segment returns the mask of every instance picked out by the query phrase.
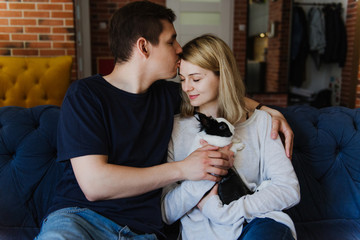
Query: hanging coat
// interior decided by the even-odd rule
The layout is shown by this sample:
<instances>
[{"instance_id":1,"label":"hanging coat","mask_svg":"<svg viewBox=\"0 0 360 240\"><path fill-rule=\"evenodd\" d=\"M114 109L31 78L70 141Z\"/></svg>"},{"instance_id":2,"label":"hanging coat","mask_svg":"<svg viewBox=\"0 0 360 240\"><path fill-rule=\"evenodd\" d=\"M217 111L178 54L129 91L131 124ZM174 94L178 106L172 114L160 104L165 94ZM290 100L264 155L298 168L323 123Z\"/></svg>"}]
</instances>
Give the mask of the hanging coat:
<instances>
[{"instance_id":1,"label":"hanging coat","mask_svg":"<svg viewBox=\"0 0 360 240\"><path fill-rule=\"evenodd\" d=\"M323 13L320 8L316 7L312 7L309 11L308 13L309 35L309 48L310 54L312 57L314 61L316 68L319 69L321 65L321 55L324 54L326 45L325 26L325 22Z\"/></svg>"},{"instance_id":2,"label":"hanging coat","mask_svg":"<svg viewBox=\"0 0 360 240\"><path fill-rule=\"evenodd\" d=\"M306 59L309 51L308 40L308 36L306 15L304 11L301 7L295 6L293 9L292 25L291 40L291 58L290 67L289 80L292 86L300 87L305 80L305 73Z\"/></svg>"},{"instance_id":3,"label":"hanging coat","mask_svg":"<svg viewBox=\"0 0 360 240\"><path fill-rule=\"evenodd\" d=\"M325 22L326 42L325 52L322 56L323 61L327 63L338 63L340 67L344 66L346 60L347 46L347 37L345 25L342 18L342 9L341 4L329 4L323 8Z\"/></svg>"}]
</instances>

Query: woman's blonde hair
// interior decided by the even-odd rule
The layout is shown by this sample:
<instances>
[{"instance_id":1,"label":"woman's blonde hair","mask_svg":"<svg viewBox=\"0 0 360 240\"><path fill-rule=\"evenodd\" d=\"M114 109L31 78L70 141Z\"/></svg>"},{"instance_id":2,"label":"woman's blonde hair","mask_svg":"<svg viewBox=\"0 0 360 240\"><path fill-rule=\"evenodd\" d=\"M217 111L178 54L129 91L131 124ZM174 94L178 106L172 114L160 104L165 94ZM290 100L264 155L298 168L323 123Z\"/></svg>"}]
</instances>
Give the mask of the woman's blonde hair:
<instances>
[{"instance_id":1,"label":"woman's blonde hair","mask_svg":"<svg viewBox=\"0 0 360 240\"><path fill-rule=\"evenodd\" d=\"M218 117L223 117L233 124L239 122L245 113L245 105L244 101L245 93L245 87L241 78L239 70L238 70L235 58L231 50L224 41L213 35L207 34L196 38L185 44L180 58L200 67L211 71L219 77L218 112ZM193 116L194 112L194 108L190 103L186 93L182 91L181 116Z\"/></svg>"}]
</instances>

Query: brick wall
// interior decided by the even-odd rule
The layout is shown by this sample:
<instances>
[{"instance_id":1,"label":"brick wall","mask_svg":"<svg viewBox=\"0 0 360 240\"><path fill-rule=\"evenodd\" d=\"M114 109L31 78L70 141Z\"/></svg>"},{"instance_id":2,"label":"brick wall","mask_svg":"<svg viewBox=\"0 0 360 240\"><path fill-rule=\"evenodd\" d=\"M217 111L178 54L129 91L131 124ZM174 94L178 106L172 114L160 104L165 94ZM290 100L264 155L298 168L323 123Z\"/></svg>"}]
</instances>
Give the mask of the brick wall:
<instances>
[{"instance_id":1,"label":"brick wall","mask_svg":"<svg viewBox=\"0 0 360 240\"><path fill-rule=\"evenodd\" d=\"M286 93L261 93L263 94L257 93L259 94L251 94L247 96L250 97L250 98L265 104L268 105L273 105L281 107L287 107L288 98L288 94Z\"/></svg>"},{"instance_id":2,"label":"brick wall","mask_svg":"<svg viewBox=\"0 0 360 240\"><path fill-rule=\"evenodd\" d=\"M279 0L277 1L269 1L269 24L274 21L275 25L275 36L269 39L269 45L267 57L266 85L266 92L287 92L288 86L288 65L289 47L290 25L290 17L291 1L285 0Z\"/></svg>"},{"instance_id":3,"label":"brick wall","mask_svg":"<svg viewBox=\"0 0 360 240\"><path fill-rule=\"evenodd\" d=\"M239 69L241 73L242 78L244 78L245 74L246 62L246 57L247 35L247 30L248 8L248 0L236 0L234 6L234 22L233 35L234 33L233 42L233 51L238 64ZM239 29L239 26L243 26L246 27L242 30Z\"/></svg>"},{"instance_id":4,"label":"brick wall","mask_svg":"<svg viewBox=\"0 0 360 240\"><path fill-rule=\"evenodd\" d=\"M76 61L74 21L73 4L73 0L26 0L8 1L0 0L0 55L13 56L53 56L68 55L73 56L74 60L73 59L72 80L76 79Z\"/></svg>"},{"instance_id":5,"label":"brick wall","mask_svg":"<svg viewBox=\"0 0 360 240\"><path fill-rule=\"evenodd\" d=\"M111 0L90 0L90 13L91 35L91 41L92 63L92 69L93 73L97 73L97 57L112 57L109 47L108 42L108 29L111 17L114 12L119 8L131 2L138 1L136 0L119 0L115 1ZM151 1L165 6L167 0L149 0Z\"/></svg>"},{"instance_id":6,"label":"brick wall","mask_svg":"<svg viewBox=\"0 0 360 240\"><path fill-rule=\"evenodd\" d=\"M357 76L358 83L357 81L356 96L356 102L355 106L356 108L360 108L360 65L359 63L358 74L358 78ZM360 58L359 61L360 63Z\"/></svg>"},{"instance_id":7,"label":"brick wall","mask_svg":"<svg viewBox=\"0 0 360 240\"><path fill-rule=\"evenodd\" d=\"M348 107L360 107L360 94L359 87L360 89L359 75L358 73L360 68L359 61L358 62L359 56L360 46L358 42L356 42L360 40L360 29L356 29L356 26L360 27L359 11L358 7L360 4L355 1L357 0L348 0L348 4L346 17L347 39L348 42L347 57L345 65L342 70L341 100L341 105Z\"/></svg>"},{"instance_id":8,"label":"brick wall","mask_svg":"<svg viewBox=\"0 0 360 240\"><path fill-rule=\"evenodd\" d=\"M356 22L356 35L354 43L358 45L353 49L356 51L357 51L357 56L355 53L355 57L356 57L358 62L357 73L356 93L355 98L355 103L354 107L356 108L360 108L360 42L360 2L353 0L348 0L351 1L351 5L357 10L355 12L354 10L355 16L353 17L353 21ZM354 66L352 67L356 69L356 66ZM342 97L344 93L345 94L347 94L342 92ZM356 74L355 77L356 79Z\"/></svg>"}]
</instances>

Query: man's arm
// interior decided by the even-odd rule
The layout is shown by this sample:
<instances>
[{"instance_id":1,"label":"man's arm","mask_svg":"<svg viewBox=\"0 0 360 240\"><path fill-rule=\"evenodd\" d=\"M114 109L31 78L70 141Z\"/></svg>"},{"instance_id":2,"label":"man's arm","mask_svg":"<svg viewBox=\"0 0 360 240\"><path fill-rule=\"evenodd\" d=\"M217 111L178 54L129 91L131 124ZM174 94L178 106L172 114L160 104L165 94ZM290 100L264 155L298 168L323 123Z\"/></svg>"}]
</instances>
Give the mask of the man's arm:
<instances>
[{"instance_id":1,"label":"man's arm","mask_svg":"<svg viewBox=\"0 0 360 240\"><path fill-rule=\"evenodd\" d=\"M191 154L183 161L168 163L146 168L137 168L111 164L108 163L107 155L89 155L71 159L71 163L77 180L84 194L89 201L94 201L129 197L139 195L157 189L174 182L184 180L202 180L219 181L219 175L225 175L231 164L228 159L231 153L227 154L223 152L217 151L219 149L208 145L195 151Z\"/></svg>"},{"instance_id":2,"label":"man's arm","mask_svg":"<svg viewBox=\"0 0 360 240\"><path fill-rule=\"evenodd\" d=\"M280 112L276 110L263 105L260 110L264 110L272 116L272 125L271 136L274 140L278 137L279 133L283 134L284 138L286 138L282 141L285 143L285 151L288 158L291 158L293 149L293 144L294 136L293 132L285 118ZM245 102L246 108L250 110L254 110L259 104L259 103L249 98L245 97Z\"/></svg>"}]
</instances>

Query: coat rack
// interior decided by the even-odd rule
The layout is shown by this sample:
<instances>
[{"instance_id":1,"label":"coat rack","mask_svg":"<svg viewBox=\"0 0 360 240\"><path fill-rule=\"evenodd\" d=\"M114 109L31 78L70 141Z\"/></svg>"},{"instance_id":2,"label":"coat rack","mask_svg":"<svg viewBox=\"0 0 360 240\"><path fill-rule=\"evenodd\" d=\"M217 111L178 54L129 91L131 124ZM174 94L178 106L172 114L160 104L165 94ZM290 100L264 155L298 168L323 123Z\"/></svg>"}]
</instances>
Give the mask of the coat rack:
<instances>
[{"instance_id":1,"label":"coat rack","mask_svg":"<svg viewBox=\"0 0 360 240\"><path fill-rule=\"evenodd\" d=\"M334 4L340 4L338 5L342 6L342 3L333 3L335 2L331 3L314 3L298 2L294 2L295 5L304 5L319 6L324 6Z\"/></svg>"}]
</instances>

